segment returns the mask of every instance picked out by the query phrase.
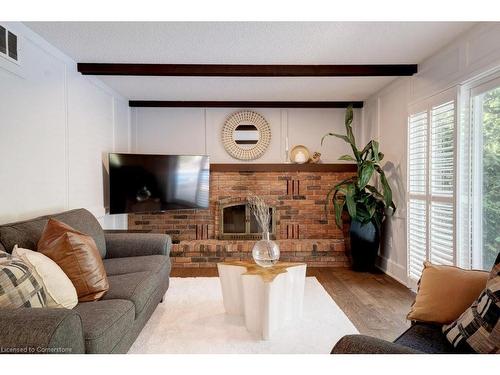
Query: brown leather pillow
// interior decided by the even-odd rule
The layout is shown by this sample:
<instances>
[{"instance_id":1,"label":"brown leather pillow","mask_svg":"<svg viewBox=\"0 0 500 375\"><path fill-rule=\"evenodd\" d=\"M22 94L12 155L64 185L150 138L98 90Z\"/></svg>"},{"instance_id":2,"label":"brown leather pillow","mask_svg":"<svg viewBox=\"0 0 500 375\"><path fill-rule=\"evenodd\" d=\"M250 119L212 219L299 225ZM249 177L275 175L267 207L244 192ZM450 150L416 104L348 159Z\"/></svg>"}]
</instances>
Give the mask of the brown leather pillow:
<instances>
[{"instance_id":1,"label":"brown leather pillow","mask_svg":"<svg viewBox=\"0 0 500 375\"><path fill-rule=\"evenodd\" d=\"M63 223L53 219L49 219L40 239L37 246L39 252L45 255L57 263L66 274L72 282L77 292L79 302L95 301L101 298L109 288L109 284L102 260L96 245L92 237L82 233Z\"/></svg>"},{"instance_id":2,"label":"brown leather pillow","mask_svg":"<svg viewBox=\"0 0 500 375\"><path fill-rule=\"evenodd\" d=\"M470 270L465 270L454 266L436 265L424 261L424 267L419 284L418 291L414 302L407 317L409 320L441 324L447 324L455 320L469 307L485 288L489 273L484 271Z\"/></svg>"}]
</instances>

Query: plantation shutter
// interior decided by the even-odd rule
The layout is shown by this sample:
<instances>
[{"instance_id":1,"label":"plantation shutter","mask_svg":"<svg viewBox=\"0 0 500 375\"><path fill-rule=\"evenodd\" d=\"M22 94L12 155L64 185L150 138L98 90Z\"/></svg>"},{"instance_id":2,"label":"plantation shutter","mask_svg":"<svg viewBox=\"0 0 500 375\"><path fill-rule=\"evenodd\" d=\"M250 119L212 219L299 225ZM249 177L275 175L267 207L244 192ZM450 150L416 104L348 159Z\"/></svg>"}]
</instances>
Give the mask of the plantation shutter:
<instances>
[{"instance_id":1,"label":"plantation shutter","mask_svg":"<svg viewBox=\"0 0 500 375\"><path fill-rule=\"evenodd\" d=\"M454 102L449 102L442 105L432 108L431 133L432 133L431 144L431 194L436 195L453 197L454 155L454 133L455 113Z\"/></svg>"},{"instance_id":2,"label":"plantation shutter","mask_svg":"<svg viewBox=\"0 0 500 375\"><path fill-rule=\"evenodd\" d=\"M454 236L453 203L443 203L431 202L431 209L430 242L430 261L435 264L454 265Z\"/></svg>"},{"instance_id":3,"label":"plantation shutter","mask_svg":"<svg viewBox=\"0 0 500 375\"><path fill-rule=\"evenodd\" d=\"M427 112L423 112L418 114L410 116L409 125L409 192L424 194L426 193L427 175L427 158L428 126L428 121Z\"/></svg>"},{"instance_id":4,"label":"plantation shutter","mask_svg":"<svg viewBox=\"0 0 500 375\"><path fill-rule=\"evenodd\" d=\"M454 100L446 101L437 104L430 102L427 109L410 115L408 121L408 256L408 275L411 280L418 280L421 274L424 260L428 260L435 264L456 265L455 222L455 128L456 119Z\"/></svg>"},{"instance_id":5,"label":"plantation shutter","mask_svg":"<svg viewBox=\"0 0 500 375\"><path fill-rule=\"evenodd\" d=\"M416 280L419 278L423 268L423 263L427 258L427 234L426 201L417 199L409 199L409 210L408 239L409 253L408 272L410 277Z\"/></svg>"},{"instance_id":6,"label":"plantation shutter","mask_svg":"<svg viewBox=\"0 0 500 375\"><path fill-rule=\"evenodd\" d=\"M408 184L409 188L408 215L408 249L409 253L408 266L409 277L418 279L421 273L423 267L423 263L427 258L427 202L426 198L427 186L427 166L428 124L428 117L427 110L410 116L408 124L408 157L409 175Z\"/></svg>"},{"instance_id":7,"label":"plantation shutter","mask_svg":"<svg viewBox=\"0 0 500 375\"><path fill-rule=\"evenodd\" d=\"M430 183L431 193L430 226L430 262L437 264L454 265L454 202L453 198L454 194L454 181L455 169L454 164L455 105L454 101L451 101L432 108L431 131L431 179Z\"/></svg>"}]
</instances>

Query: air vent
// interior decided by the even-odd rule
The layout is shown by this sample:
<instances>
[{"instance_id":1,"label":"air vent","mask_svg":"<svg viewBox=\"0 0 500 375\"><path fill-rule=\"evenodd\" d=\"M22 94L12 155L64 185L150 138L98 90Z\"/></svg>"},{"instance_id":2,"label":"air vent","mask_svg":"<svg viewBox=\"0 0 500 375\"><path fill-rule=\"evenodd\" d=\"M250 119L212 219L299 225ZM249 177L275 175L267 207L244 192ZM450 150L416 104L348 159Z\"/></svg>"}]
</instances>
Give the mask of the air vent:
<instances>
[{"instance_id":1,"label":"air vent","mask_svg":"<svg viewBox=\"0 0 500 375\"><path fill-rule=\"evenodd\" d=\"M17 65L19 65L19 50L18 35L7 28L7 27L0 25L0 56Z\"/></svg>"},{"instance_id":2,"label":"air vent","mask_svg":"<svg viewBox=\"0 0 500 375\"><path fill-rule=\"evenodd\" d=\"M17 61L18 60L17 41L17 36L10 31L8 31L8 53L9 57Z\"/></svg>"},{"instance_id":3,"label":"air vent","mask_svg":"<svg viewBox=\"0 0 500 375\"><path fill-rule=\"evenodd\" d=\"M5 54L7 53L7 40L6 35L7 31L4 27L0 26L0 53Z\"/></svg>"}]
</instances>

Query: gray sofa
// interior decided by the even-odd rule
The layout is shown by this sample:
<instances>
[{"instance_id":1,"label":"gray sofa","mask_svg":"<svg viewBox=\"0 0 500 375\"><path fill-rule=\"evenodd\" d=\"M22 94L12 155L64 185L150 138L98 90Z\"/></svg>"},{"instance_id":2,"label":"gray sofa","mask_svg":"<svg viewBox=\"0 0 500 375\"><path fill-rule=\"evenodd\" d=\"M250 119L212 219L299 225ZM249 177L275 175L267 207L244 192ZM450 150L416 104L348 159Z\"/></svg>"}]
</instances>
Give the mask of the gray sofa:
<instances>
[{"instance_id":1,"label":"gray sofa","mask_svg":"<svg viewBox=\"0 0 500 375\"><path fill-rule=\"evenodd\" d=\"M169 286L170 263L169 256L171 241L169 236L161 234L127 233L105 233L93 215L84 209L77 209L58 214L41 217L26 221L8 224L0 226L0 250L10 252L16 244L21 247L36 250L36 245L46 223L50 217L63 222L82 232L92 236L100 252L109 280L110 288L100 301L80 303L72 310L66 309L40 308L0 309L0 353L126 353L162 299Z\"/></svg>"},{"instance_id":2,"label":"gray sofa","mask_svg":"<svg viewBox=\"0 0 500 375\"><path fill-rule=\"evenodd\" d=\"M460 349L454 348L447 340L441 330L441 326L423 323L415 323L402 334L393 342L387 341L373 337L362 335L346 335L333 347L332 354L465 354L473 352L464 348Z\"/></svg>"}]
</instances>

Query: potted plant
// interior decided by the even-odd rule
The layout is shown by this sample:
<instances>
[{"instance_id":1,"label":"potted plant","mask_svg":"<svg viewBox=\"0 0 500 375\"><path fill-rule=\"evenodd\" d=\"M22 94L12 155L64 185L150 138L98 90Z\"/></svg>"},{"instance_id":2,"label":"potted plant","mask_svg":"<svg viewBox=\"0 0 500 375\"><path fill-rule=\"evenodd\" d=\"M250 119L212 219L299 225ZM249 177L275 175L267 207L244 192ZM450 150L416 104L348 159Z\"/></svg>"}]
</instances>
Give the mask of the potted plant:
<instances>
[{"instance_id":1,"label":"potted plant","mask_svg":"<svg viewBox=\"0 0 500 375\"><path fill-rule=\"evenodd\" d=\"M329 202L333 201L337 227L342 228L342 213L346 207L351 220L349 232L351 243L351 252L353 263L353 269L357 271L373 271L378 251L382 224L389 210L394 214L396 208L392 198L392 192L380 163L384 156L379 150L379 143L372 139L361 151L357 148L352 128L353 112L352 105L346 109L345 121L346 135L331 133L326 134L322 139L321 145L326 137L333 136L341 139L348 143L351 147L353 155L343 155L338 160L353 161L357 163L357 174L333 186L327 196L325 209L328 213ZM381 191L370 183L374 174L379 176Z\"/></svg>"}]
</instances>

